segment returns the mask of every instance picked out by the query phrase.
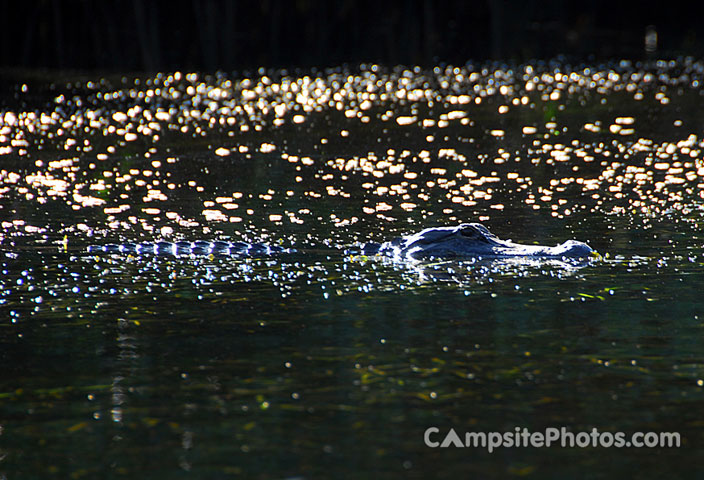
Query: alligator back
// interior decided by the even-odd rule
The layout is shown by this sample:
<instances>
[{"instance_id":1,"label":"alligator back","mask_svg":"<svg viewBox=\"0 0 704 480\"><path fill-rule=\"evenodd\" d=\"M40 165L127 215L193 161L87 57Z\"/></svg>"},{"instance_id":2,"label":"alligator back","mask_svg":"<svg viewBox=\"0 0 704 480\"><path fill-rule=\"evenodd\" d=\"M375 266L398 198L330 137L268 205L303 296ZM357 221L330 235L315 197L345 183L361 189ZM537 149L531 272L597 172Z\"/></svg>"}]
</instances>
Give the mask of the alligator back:
<instances>
[{"instance_id":1,"label":"alligator back","mask_svg":"<svg viewBox=\"0 0 704 480\"><path fill-rule=\"evenodd\" d=\"M187 241L170 242L166 241L116 244L94 245L88 247L88 253L106 254L165 255L205 255L240 256L244 257L269 255L287 251L283 247L266 245L257 243L198 240L193 242Z\"/></svg>"}]
</instances>

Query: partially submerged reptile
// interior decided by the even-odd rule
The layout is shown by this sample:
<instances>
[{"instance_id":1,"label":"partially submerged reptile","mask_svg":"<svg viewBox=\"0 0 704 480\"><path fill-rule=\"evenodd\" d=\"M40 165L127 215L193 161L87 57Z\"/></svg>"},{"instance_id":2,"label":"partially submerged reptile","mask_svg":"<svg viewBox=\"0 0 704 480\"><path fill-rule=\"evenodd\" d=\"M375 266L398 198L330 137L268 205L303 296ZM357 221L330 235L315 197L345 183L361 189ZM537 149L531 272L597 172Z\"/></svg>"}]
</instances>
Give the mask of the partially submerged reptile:
<instances>
[{"instance_id":1,"label":"partially submerged reptile","mask_svg":"<svg viewBox=\"0 0 704 480\"><path fill-rule=\"evenodd\" d=\"M500 239L489 231L484 225L477 223L463 223L457 226L428 228L414 234L400 237L384 243L369 243L363 246L361 253L365 255L377 255L402 259L455 258L515 258L519 257L534 258L559 258L586 259L599 256L596 252L584 242L569 240L556 246L526 245ZM165 241L136 243L110 244L89 247L88 251L92 253L143 254L160 255L188 255L259 256L291 251L282 247L256 243L200 240L193 242L186 241L172 242Z\"/></svg>"}]
</instances>

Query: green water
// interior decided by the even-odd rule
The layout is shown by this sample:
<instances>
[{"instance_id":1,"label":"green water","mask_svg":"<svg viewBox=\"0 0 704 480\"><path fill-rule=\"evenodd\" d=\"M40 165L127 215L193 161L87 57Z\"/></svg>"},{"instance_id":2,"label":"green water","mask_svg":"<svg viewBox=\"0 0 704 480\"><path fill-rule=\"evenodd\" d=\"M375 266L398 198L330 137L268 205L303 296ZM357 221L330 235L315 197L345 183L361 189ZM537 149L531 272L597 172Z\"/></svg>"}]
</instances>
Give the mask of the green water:
<instances>
[{"instance_id":1,"label":"green water","mask_svg":"<svg viewBox=\"0 0 704 480\"><path fill-rule=\"evenodd\" d=\"M162 126L160 140L124 141L105 129L115 114L145 103L128 93L148 88L149 80L120 89L104 83L31 84L28 92L5 100L5 111L56 114L65 120L91 107L102 126L63 125L64 133L13 125L0 143L14 148L0 156L0 219L4 224L0 255L0 472L8 478L463 478L662 478L695 478L703 472L701 406L704 399L704 258L702 254L702 125L698 64L651 64L654 83L627 89L636 67L612 66L621 78L601 92L578 86L554 102L527 88L518 71L500 75L479 71L476 83L456 79L446 87L438 71L377 74L395 85L426 85L434 100L372 99L367 122L342 114L359 103L308 110L288 106L306 119L277 125L256 109L231 124L197 120L203 134L178 130L189 123L175 108L220 112L188 95L172 101L172 118ZM572 237L587 242L605 257L586 266L459 259L413 263L361 257L344 250L358 243L479 218L499 236L525 243L557 244ZM448 432L506 432L564 427L571 432L679 432L680 448L559 448L429 448L423 441L428 427L438 427L437 441ZM295 247L294 253L262 258L88 256L87 244L156 238L241 238ZM335 159L377 158L371 170L335 168ZM420 124L456 110L466 111L472 123ZM464 91L485 101L454 106L448 98ZM512 92L479 94L509 77ZM569 160L551 156L555 143L573 148ZM88 152L63 142L71 135L94 146ZM326 80L332 94L344 87L334 72ZM235 97L238 105L255 105L261 94ZM93 94L126 91L117 104ZM26 152L10 142L20 130L27 140ZM61 90L73 103L62 108L53 100ZM625 135L608 129L610 124L635 129ZM227 217L215 219L202 211L215 209ZM417 116L410 126L393 118ZM396 173L378 160L406 168ZM230 149L229 156L214 154L218 146ZM224 79L204 79L209 89ZM583 127L601 121L600 132ZM467 204L451 200L465 192ZM596 180L592 190L579 180ZM509 103L526 95L527 104ZM69 160L50 169L50 161ZM666 91L668 103L655 97Z\"/></svg>"}]
</instances>

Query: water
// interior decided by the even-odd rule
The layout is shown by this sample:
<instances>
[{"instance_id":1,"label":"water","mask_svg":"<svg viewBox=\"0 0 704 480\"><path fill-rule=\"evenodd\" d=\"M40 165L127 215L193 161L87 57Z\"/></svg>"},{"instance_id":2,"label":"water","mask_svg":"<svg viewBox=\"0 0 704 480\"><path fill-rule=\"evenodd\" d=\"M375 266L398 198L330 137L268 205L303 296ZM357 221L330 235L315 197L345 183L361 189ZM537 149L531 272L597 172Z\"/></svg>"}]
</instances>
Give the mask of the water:
<instances>
[{"instance_id":1,"label":"water","mask_svg":"<svg viewBox=\"0 0 704 480\"><path fill-rule=\"evenodd\" d=\"M0 472L9 477L290 478L351 477L524 477L544 478L625 476L691 478L701 473L701 420L697 411L704 397L701 226L703 177L702 65L685 59L677 62L575 66L554 63L518 66L473 65L425 70L365 66L361 69L302 73L258 71L258 76L163 74L150 78L37 79L17 86L0 113L0 310L3 369L0 375ZM583 268L559 263L461 260L405 263L354 255L357 244L462 221L481 221L501 237L524 243L556 244L573 237L587 242L605 257ZM433 425L444 433L532 431L565 427L571 432L680 432L680 448L497 448L428 448L423 433ZM85 253L87 244L158 239L244 239L296 248L294 253L261 258L92 256Z\"/></svg>"}]
</instances>

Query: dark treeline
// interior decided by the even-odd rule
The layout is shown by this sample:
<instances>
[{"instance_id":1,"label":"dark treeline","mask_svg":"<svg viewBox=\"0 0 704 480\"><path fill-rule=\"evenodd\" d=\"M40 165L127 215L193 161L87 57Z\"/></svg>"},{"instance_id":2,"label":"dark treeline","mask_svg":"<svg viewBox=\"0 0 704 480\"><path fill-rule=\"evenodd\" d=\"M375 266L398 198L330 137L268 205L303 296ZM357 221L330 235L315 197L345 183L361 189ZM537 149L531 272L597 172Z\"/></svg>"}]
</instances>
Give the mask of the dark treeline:
<instances>
[{"instance_id":1,"label":"dark treeline","mask_svg":"<svg viewBox=\"0 0 704 480\"><path fill-rule=\"evenodd\" d=\"M440 62L463 63L469 60L550 58L560 55L587 60L614 58L643 58L647 55L701 55L704 51L700 2L667 2L618 2L607 0L576 2L560 0L447 0L443 1L417 0L386 2L379 0L274 0L250 1L206 0L27 0L0 0L0 67L150 71L179 69L216 70L246 69L262 65L270 67L324 66L364 62L429 65ZM650 31L650 44L646 52L646 33Z\"/></svg>"}]
</instances>

